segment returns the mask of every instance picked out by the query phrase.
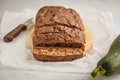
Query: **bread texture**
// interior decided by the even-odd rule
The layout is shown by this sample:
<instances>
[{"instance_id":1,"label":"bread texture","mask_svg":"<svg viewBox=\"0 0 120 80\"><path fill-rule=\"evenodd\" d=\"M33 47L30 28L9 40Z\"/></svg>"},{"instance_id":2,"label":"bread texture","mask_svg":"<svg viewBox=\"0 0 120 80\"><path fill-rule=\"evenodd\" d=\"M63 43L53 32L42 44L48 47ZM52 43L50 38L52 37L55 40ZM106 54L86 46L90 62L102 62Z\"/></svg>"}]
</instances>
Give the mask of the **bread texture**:
<instances>
[{"instance_id":1,"label":"bread texture","mask_svg":"<svg viewBox=\"0 0 120 80\"><path fill-rule=\"evenodd\" d=\"M86 34L88 31L86 33L85 29L86 29L84 24L78 13L74 10L69 8L68 9L63 7L57 6L48 6L41 8L38 12L36 17L36 21L35 25L31 25L35 27L34 28L30 30L29 37L27 43L28 47L31 48L32 51L34 56L37 60L44 61L71 61L82 57L85 56L86 50L88 50L93 42L92 38L90 38L86 37ZM86 39L91 39L91 42L88 44L86 41ZM90 34L87 34L87 36L90 36ZM87 45L89 47L84 47Z\"/></svg>"}]
</instances>

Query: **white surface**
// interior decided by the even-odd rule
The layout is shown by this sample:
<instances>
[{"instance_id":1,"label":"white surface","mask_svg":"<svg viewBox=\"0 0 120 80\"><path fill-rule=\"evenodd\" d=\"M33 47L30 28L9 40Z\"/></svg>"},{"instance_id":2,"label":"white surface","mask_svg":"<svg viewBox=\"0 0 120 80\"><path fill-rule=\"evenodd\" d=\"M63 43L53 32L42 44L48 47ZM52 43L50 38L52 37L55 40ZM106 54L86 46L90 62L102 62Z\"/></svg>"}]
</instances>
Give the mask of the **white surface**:
<instances>
[{"instance_id":1,"label":"white surface","mask_svg":"<svg viewBox=\"0 0 120 80\"><path fill-rule=\"evenodd\" d=\"M7 80L7 79L10 80L10 77L13 80L15 80L16 77L18 80L21 79L28 80L28 76L30 80L42 79L43 80L67 80L65 79L74 80L83 80L87 77L89 77L85 80L91 80L89 75L91 74L81 74L65 73L59 73L43 72L38 72L33 71L31 72L33 73L28 73L32 71L25 71L11 69L7 68L7 71L5 67L1 67L0 76L0 80L6 79ZM79 7L82 3L90 5L94 7L95 5L96 9L100 9L101 8L102 10L109 11L113 13L113 16L115 24L114 23L115 27L114 30L115 28L118 34L120 32L119 25L119 18L120 16L117 14L119 14L118 10L119 6L119 1L114 0L114 1L109 0L111 1L109 1L104 1L106 2L99 1L101 2L95 1L96 2L92 1L79 1L80 3L74 1L72 2L70 1L66 3L62 1L61 1L58 3L57 4L64 4L64 5L67 4L67 5L69 4L71 6L75 6ZM23 6L21 7L16 8L22 10L22 8L27 8L31 7L33 10L33 8L38 9L41 4L37 3L39 2L35 2L31 0L28 2L30 2L27 6L27 3L25 6L25 3L23 3ZM4 6L2 6L4 9L13 10L14 12L15 8L11 6L14 6L12 5L7 5L9 4L14 4L13 2L9 1L8 2L10 3L6 3L6 6L5 4L1 4ZM112 78L111 76L109 80L117 80L119 80L114 78L116 78L115 75L113 79ZM54 1L51 2L53 3L47 2L49 4L56 4ZM20 74L22 73L23 74L24 71L24 74L25 75L18 76L19 73ZM4 1L0 2L0 4L3 3L5 3L5 1L3 2ZM102 77L106 79L101 79L104 80L109 79L104 77ZM24 1L21 0L20 3L21 3ZM44 0L43 0L42 4L43 2L45 5ZM18 5L18 3L15 4ZM17 73L18 73L17 76L16 73ZM109 4L104 4L107 3ZM71 5L74 4L76 5ZM15 10L18 11L20 10ZM2 10L3 12L3 9ZM45 77L46 76L48 77ZM8 78L5 78L6 77Z\"/></svg>"},{"instance_id":2,"label":"white surface","mask_svg":"<svg viewBox=\"0 0 120 80\"><path fill-rule=\"evenodd\" d=\"M9 43L1 42L1 46L0 51L1 49L0 59L0 63L2 63L4 65L27 70L33 70L46 71L61 72L65 72L84 73L89 73L96 67L96 63L104 56L105 56L110 45L116 36L112 29L113 22L112 15L111 13L103 12L96 10L87 5L82 5L78 8L74 7L71 8L77 9L76 10L81 16L85 24L87 25L91 32L93 37L94 37L94 44L93 46L86 56L83 58L68 62L46 62L36 61L33 56L31 51L25 46L27 46L26 43L27 38L25 37L29 34L25 33L28 31L23 32L23 34L19 35L20 36L16 38L11 42ZM2 38L10 31L14 28L21 23L23 23L28 19L32 17L36 16L36 11L28 9L25 10L21 12L11 12L5 11L5 13L3 15L1 22L1 34ZM91 16L86 16L90 14L88 13L91 13ZM83 65L85 66L82 66Z\"/></svg>"}]
</instances>

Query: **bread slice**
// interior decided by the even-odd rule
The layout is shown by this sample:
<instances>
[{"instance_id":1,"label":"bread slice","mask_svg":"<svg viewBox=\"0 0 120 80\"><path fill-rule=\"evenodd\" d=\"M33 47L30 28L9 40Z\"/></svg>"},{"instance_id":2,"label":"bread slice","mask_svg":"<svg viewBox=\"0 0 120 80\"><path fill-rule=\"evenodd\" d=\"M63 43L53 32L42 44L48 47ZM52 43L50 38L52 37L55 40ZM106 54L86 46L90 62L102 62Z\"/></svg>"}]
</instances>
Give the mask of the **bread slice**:
<instances>
[{"instance_id":1,"label":"bread slice","mask_svg":"<svg viewBox=\"0 0 120 80\"><path fill-rule=\"evenodd\" d=\"M84 48L68 48L54 47L41 47L37 48L33 48L32 52L33 52L34 57L38 60L43 61L69 61L83 57L82 51L83 53L84 49L83 51Z\"/></svg>"}]
</instances>

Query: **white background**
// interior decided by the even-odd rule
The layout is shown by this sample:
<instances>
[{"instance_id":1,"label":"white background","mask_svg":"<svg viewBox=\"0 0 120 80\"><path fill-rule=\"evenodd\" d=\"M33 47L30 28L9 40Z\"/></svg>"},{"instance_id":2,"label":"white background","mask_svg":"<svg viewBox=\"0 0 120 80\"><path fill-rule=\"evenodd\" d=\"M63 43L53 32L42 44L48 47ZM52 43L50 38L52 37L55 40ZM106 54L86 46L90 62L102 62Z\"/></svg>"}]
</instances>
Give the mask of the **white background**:
<instances>
[{"instance_id":1,"label":"white background","mask_svg":"<svg viewBox=\"0 0 120 80\"><path fill-rule=\"evenodd\" d=\"M76 5L77 6L79 7L81 3L82 4L86 4L91 6L98 10L107 11L112 13L113 15L114 26L114 30L118 33L120 33L120 9L119 11L120 7L120 0L0 0L0 20L2 17L2 15L5 10L12 11L16 11L18 12L23 10L24 9L28 8L32 9L37 10L43 5L58 5L62 4L64 5L68 4L72 6ZM70 73L61 73L45 72L29 71L15 69L7 67L0 65L0 80L17 80L15 79L20 80L68 80L66 79L73 80L83 80L85 79L83 78L87 77L89 78L84 80L90 80L92 80L88 77L90 77L90 74L86 74ZM102 79L97 79L100 80L119 80L117 79L112 79L112 77L109 78L109 79L105 77L102 77Z\"/></svg>"}]
</instances>

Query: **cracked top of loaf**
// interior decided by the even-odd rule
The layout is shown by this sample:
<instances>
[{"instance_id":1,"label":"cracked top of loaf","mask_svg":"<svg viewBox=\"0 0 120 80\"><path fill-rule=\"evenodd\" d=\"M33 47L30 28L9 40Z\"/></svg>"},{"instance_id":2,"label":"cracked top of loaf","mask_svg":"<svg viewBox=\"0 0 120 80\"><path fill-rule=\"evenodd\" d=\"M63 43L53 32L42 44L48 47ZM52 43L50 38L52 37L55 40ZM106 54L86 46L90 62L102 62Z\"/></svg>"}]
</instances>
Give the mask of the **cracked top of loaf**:
<instances>
[{"instance_id":1,"label":"cracked top of loaf","mask_svg":"<svg viewBox=\"0 0 120 80\"><path fill-rule=\"evenodd\" d=\"M36 18L36 23L33 39L33 43L34 47L66 47L79 48L84 46L85 42L84 26L82 21L78 13L74 10L70 8L66 8L59 6L46 6L42 8L38 11Z\"/></svg>"}]
</instances>

